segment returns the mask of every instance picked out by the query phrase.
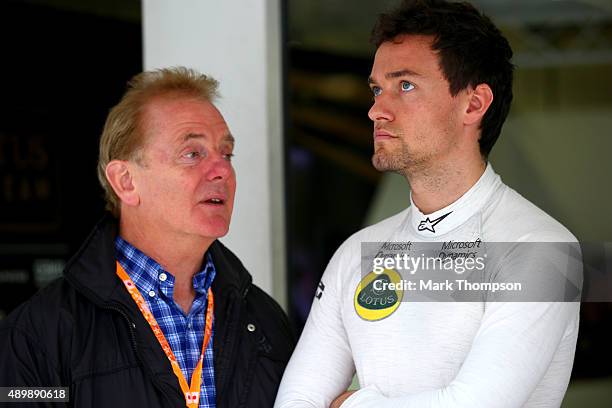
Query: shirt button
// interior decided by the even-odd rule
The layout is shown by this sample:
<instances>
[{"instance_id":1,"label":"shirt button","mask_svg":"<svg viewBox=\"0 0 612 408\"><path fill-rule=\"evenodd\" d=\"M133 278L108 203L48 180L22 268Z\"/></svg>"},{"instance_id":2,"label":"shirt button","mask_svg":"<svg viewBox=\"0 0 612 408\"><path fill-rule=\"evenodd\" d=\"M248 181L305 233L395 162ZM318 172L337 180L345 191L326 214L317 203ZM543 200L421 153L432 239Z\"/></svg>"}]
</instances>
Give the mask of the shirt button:
<instances>
[{"instance_id":1,"label":"shirt button","mask_svg":"<svg viewBox=\"0 0 612 408\"><path fill-rule=\"evenodd\" d=\"M163 282L166 281L167 277L168 276L164 273L161 273L159 276L159 280Z\"/></svg>"},{"instance_id":2,"label":"shirt button","mask_svg":"<svg viewBox=\"0 0 612 408\"><path fill-rule=\"evenodd\" d=\"M256 328L254 324L250 323L247 326L247 330L250 332L254 332Z\"/></svg>"},{"instance_id":3,"label":"shirt button","mask_svg":"<svg viewBox=\"0 0 612 408\"><path fill-rule=\"evenodd\" d=\"M155 295L155 291L152 290L148 292L148 293L150 297L154 297Z\"/></svg>"}]
</instances>

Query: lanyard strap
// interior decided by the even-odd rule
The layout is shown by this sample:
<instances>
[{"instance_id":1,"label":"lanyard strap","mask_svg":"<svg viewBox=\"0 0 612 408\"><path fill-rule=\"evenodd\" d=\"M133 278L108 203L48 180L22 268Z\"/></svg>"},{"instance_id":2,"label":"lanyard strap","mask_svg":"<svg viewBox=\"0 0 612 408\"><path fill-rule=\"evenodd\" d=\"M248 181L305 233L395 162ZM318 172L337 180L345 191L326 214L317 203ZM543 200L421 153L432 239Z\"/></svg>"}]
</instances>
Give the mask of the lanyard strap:
<instances>
[{"instance_id":1,"label":"lanyard strap","mask_svg":"<svg viewBox=\"0 0 612 408\"><path fill-rule=\"evenodd\" d=\"M185 398L187 408L197 408L199 403L203 362L205 351L210 340L212 332L212 319L214 307L214 303L213 294L211 288L208 289L208 301L205 324L205 335L199 360L192 374L191 382L189 387L172 350L156 320L150 310L146 302L131 279L127 274L118 261L117 263L116 273L122 281L141 312L149 324L163 350L170 362L174 373L177 377Z\"/></svg>"}]
</instances>

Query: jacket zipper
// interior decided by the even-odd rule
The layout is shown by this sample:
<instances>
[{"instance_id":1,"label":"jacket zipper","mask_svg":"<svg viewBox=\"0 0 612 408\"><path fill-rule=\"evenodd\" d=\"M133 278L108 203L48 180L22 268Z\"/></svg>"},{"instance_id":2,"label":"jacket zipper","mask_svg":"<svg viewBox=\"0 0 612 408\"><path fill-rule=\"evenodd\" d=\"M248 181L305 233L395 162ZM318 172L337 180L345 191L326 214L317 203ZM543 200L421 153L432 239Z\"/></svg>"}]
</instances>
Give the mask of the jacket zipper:
<instances>
[{"instance_id":1,"label":"jacket zipper","mask_svg":"<svg viewBox=\"0 0 612 408\"><path fill-rule=\"evenodd\" d=\"M114 311L119 313L124 319L127 323L130 334L132 348L138 362L145 370L145 371L149 371L147 367L143 362L138 352L137 348L135 328L135 323L132 322L127 314L120 307L114 306L109 306L105 305L101 308L108 310ZM161 385L157 378L149 372L149 376L151 380L166 398L168 402L173 400L164 392L163 391Z\"/></svg>"},{"instance_id":2,"label":"jacket zipper","mask_svg":"<svg viewBox=\"0 0 612 408\"><path fill-rule=\"evenodd\" d=\"M132 348L137 359L140 364L141 360L137 351L136 336L134 328L135 328L135 324L129 318L125 312L118 307L114 306L102 306L103 309L115 311L119 313L124 319L127 323L130 334Z\"/></svg>"}]
</instances>

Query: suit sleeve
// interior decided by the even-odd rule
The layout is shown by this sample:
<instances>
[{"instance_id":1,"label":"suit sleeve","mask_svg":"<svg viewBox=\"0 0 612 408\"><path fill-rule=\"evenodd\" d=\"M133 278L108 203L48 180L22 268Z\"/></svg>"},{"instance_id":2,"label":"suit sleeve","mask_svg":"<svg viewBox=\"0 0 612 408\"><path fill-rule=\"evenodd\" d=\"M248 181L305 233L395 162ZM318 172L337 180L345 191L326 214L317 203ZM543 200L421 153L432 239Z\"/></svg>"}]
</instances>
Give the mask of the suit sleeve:
<instances>
[{"instance_id":1,"label":"suit sleeve","mask_svg":"<svg viewBox=\"0 0 612 408\"><path fill-rule=\"evenodd\" d=\"M275 404L276 408L310 407L327 408L336 397L346 390L350 383L355 370L350 348L342 319L341 307L342 303L341 272L342 274L341 247L331 260L322 277L321 284L313 301L310 313L303 331L285 372L281 383Z\"/></svg>"},{"instance_id":2,"label":"suit sleeve","mask_svg":"<svg viewBox=\"0 0 612 408\"><path fill-rule=\"evenodd\" d=\"M367 387L358 391L342 405L342 408L365 407L385 407L422 408L462 407L514 408L523 407L543 377L564 337L570 337L572 341L566 343L564 352L573 355L577 333L577 318L579 305L575 303L497 303L488 307L484 322L459 373L451 383L442 388L390 399L373 387ZM557 395L551 395L556 401L547 401L547 406L559 406L565 389ZM569 374L565 380L565 387L569 379Z\"/></svg>"}]
</instances>

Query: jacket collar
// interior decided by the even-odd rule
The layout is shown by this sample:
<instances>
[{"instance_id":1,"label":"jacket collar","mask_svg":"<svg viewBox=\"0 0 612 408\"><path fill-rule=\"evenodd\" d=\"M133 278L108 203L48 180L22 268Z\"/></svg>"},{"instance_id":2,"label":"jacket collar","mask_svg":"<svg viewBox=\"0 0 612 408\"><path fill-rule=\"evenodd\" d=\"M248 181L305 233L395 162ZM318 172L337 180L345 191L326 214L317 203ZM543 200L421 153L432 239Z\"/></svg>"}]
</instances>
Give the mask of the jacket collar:
<instances>
[{"instance_id":1,"label":"jacket collar","mask_svg":"<svg viewBox=\"0 0 612 408\"><path fill-rule=\"evenodd\" d=\"M95 303L102 306L114 301L132 303L131 299L116 276L116 252L114 241L118 231L118 222L108 213L95 227L81 247L68 263L64 273L67 280ZM237 291L244 296L252 280L251 276L236 256L216 239L211 245L209 249L218 272L212 286L216 297L220 294L226 294L230 291Z\"/></svg>"}]
</instances>

